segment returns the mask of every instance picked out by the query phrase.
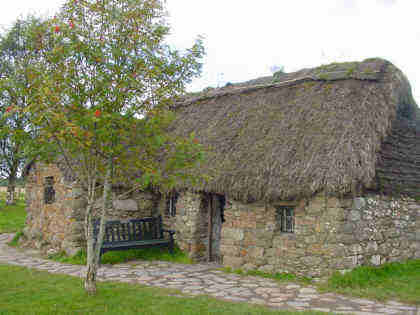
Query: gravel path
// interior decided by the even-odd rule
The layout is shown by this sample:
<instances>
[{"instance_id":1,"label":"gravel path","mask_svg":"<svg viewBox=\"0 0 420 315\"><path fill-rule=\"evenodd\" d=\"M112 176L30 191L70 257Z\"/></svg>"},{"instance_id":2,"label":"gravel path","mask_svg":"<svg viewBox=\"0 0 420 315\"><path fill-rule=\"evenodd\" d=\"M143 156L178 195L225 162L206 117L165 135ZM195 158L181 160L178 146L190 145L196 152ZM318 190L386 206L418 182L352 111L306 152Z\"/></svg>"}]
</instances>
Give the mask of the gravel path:
<instances>
[{"instance_id":1,"label":"gravel path","mask_svg":"<svg viewBox=\"0 0 420 315\"><path fill-rule=\"evenodd\" d=\"M203 264L187 265L156 261L152 262L134 261L129 264L107 265L100 266L98 280L102 281L107 280L141 284L151 286L178 289L186 294L195 295L204 294L225 300L239 302L246 302L264 305L277 309L306 310L313 310L349 314L401 314L420 315L420 308L393 301L382 303L365 299L352 298L330 293L321 294L313 287L290 283L278 283L274 280L250 276L241 276L233 274L228 274L218 270L219 266L212 264ZM38 252L34 250L24 250L12 248L5 244L14 236L11 234L0 234L0 263L22 266L47 271L51 273L60 273L80 277L84 277L86 267L77 265L64 264L40 258Z\"/></svg>"}]
</instances>

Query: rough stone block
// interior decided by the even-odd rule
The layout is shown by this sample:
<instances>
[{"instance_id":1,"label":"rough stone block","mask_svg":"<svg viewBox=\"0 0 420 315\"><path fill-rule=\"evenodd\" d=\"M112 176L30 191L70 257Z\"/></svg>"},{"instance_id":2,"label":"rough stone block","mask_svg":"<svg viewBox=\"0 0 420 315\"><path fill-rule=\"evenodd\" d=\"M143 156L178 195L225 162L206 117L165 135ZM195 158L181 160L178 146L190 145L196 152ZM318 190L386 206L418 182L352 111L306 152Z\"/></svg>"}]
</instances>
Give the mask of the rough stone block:
<instances>
[{"instance_id":1,"label":"rough stone block","mask_svg":"<svg viewBox=\"0 0 420 315\"><path fill-rule=\"evenodd\" d=\"M374 265L380 265L381 263L381 256L379 255L373 255L372 257L371 255L370 262Z\"/></svg>"},{"instance_id":2,"label":"rough stone block","mask_svg":"<svg viewBox=\"0 0 420 315\"><path fill-rule=\"evenodd\" d=\"M258 267L254 264L250 263L247 263L245 264L240 268L246 271L252 270L256 270L257 268Z\"/></svg>"},{"instance_id":3,"label":"rough stone block","mask_svg":"<svg viewBox=\"0 0 420 315\"><path fill-rule=\"evenodd\" d=\"M274 265L268 264L266 265L264 265L258 268L258 272L259 271L266 273L272 273L276 270L275 269Z\"/></svg>"},{"instance_id":4,"label":"rough stone block","mask_svg":"<svg viewBox=\"0 0 420 315\"><path fill-rule=\"evenodd\" d=\"M393 238L398 237L401 233L398 229L394 228L390 228L386 230L383 233L385 238Z\"/></svg>"},{"instance_id":5,"label":"rough stone block","mask_svg":"<svg viewBox=\"0 0 420 315\"><path fill-rule=\"evenodd\" d=\"M323 197L315 199L311 202L309 204L305 209L307 214L317 214L321 212L325 209L326 205L326 203Z\"/></svg>"},{"instance_id":6,"label":"rough stone block","mask_svg":"<svg viewBox=\"0 0 420 315\"><path fill-rule=\"evenodd\" d=\"M353 201L353 209L359 210L365 207L366 206L366 202L365 198L354 198Z\"/></svg>"},{"instance_id":7,"label":"rough stone block","mask_svg":"<svg viewBox=\"0 0 420 315\"><path fill-rule=\"evenodd\" d=\"M368 253L372 253L377 251L378 250L378 246L376 242L374 241L370 241L372 242L368 242L365 250L367 254Z\"/></svg>"},{"instance_id":8,"label":"rough stone block","mask_svg":"<svg viewBox=\"0 0 420 315\"><path fill-rule=\"evenodd\" d=\"M249 252L250 256L254 258L263 258L264 256L264 252L265 252L264 248L260 247L255 247L249 250Z\"/></svg>"},{"instance_id":9,"label":"rough stone block","mask_svg":"<svg viewBox=\"0 0 420 315\"><path fill-rule=\"evenodd\" d=\"M259 247L263 247L266 248L271 246L272 245L272 241L268 239L256 239L254 243L255 245Z\"/></svg>"},{"instance_id":10,"label":"rough stone block","mask_svg":"<svg viewBox=\"0 0 420 315\"><path fill-rule=\"evenodd\" d=\"M115 210L126 211L138 211L138 206L136 201L132 199L127 199L123 200L114 200L113 203L113 207Z\"/></svg>"},{"instance_id":11,"label":"rough stone block","mask_svg":"<svg viewBox=\"0 0 420 315\"><path fill-rule=\"evenodd\" d=\"M393 248L390 253L389 255L392 257L399 256L401 252L399 249Z\"/></svg>"},{"instance_id":12,"label":"rough stone block","mask_svg":"<svg viewBox=\"0 0 420 315\"><path fill-rule=\"evenodd\" d=\"M87 205L87 202L82 198L77 198L79 199L74 199L70 205L70 206L72 209L77 211L77 216L80 216L84 218Z\"/></svg>"},{"instance_id":13,"label":"rough stone block","mask_svg":"<svg viewBox=\"0 0 420 315\"><path fill-rule=\"evenodd\" d=\"M276 249L274 248L269 248L265 249L265 256L268 257L274 257L276 253Z\"/></svg>"},{"instance_id":14,"label":"rough stone block","mask_svg":"<svg viewBox=\"0 0 420 315\"><path fill-rule=\"evenodd\" d=\"M336 209L341 207L339 199L335 197L328 197L326 201L326 206L329 208L334 208Z\"/></svg>"},{"instance_id":15,"label":"rough stone block","mask_svg":"<svg viewBox=\"0 0 420 315\"><path fill-rule=\"evenodd\" d=\"M363 251L363 249L360 244L355 244L350 246L350 252L355 255L356 254L362 253Z\"/></svg>"},{"instance_id":16,"label":"rough stone block","mask_svg":"<svg viewBox=\"0 0 420 315\"><path fill-rule=\"evenodd\" d=\"M71 193L71 197L74 198L78 198L84 195L85 194L82 188L80 188L74 187L73 189L72 187Z\"/></svg>"},{"instance_id":17,"label":"rough stone block","mask_svg":"<svg viewBox=\"0 0 420 315\"><path fill-rule=\"evenodd\" d=\"M240 241L244 239L244 232L242 229L230 228L224 228L223 226L222 231L222 238L225 239L231 239L234 241Z\"/></svg>"},{"instance_id":18,"label":"rough stone block","mask_svg":"<svg viewBox=\"0 0 420 315\"><path fill-rule=\"evenodd\" d=\"M319 242L319 235L312 235L304 238L304 243L309 244L313 244Z\"/></svg>"},{"instance_id":19,"label":"rough stone block","mask_svg":"<svg viewBox=\"0 0 420 315\"><path fill-rule=\"evenodd\" d=\"M337 241L347 245L348 244L354 244L352 243L356 242L355 235L353 234L342 234L337 236Z\"/></svg>"},{"instance_id":20,"label":"rough stone block","mask_svg":"<svg viewBox=\"0 0 420 315\"><path fill-rule=\"evenodd\" d=\"M228 245L220 245L220 251L222 255L227 255L236 257L239 256L240 252L240 248L236 246Z\"/></svg>"},{"instance_id":21,"label":"rough stone block","mask_svg":"<svg viewBox=\"0 0 420 315\"><path fill-rule=\"evenodd\" d=\"M360 221L361 217L361 215L360 211L356 210L351 210L353 211L350 211L348 216L348 220L353 221Z\"/></svg>"},{"instance_id":22,"label":"rough stone block","mask_svg":"<svg viewBox=\"0 0 420 315\"><path fill-rule=\"evenodd\" d=\"M337 268L338 269L349 269L353 268L357 266L357 256L347 256L342 259L341 263L339 262L338 261Z\"/></svg>"},{"instance_id":23,"label":"rough stone block","mask_svg":"<svg viewBox=\"0 0 420 315\"><path fill-rule=\"evenodd\" d=\"M227 267L235 268L239 268L243 265L244 261L245 260L241 257L225 256L223 258L223 265Z\"/></svg>"},{"instance_id":24,"label":"rough stone block","mask_svg":"<svg viewBox=\"0 0 420 315\"><path fill-rule=\"evenodd\" d=\"M322 263L322 258L314 256L305 256L307 257L302 257L301 260L306 266L317 266Z\"/></svg>"},{"instance_id":25,"label":"rough stone block","mask_svg":"<svg viewBox=\"0 0 420 315\"><path fill-rule=\"evenodd\" d=\"M354 227L353 223L350 223L348 222L344 224L339 228L338 232L341 233L350 234L354 233Z\"/></svg>"}]
</instances>

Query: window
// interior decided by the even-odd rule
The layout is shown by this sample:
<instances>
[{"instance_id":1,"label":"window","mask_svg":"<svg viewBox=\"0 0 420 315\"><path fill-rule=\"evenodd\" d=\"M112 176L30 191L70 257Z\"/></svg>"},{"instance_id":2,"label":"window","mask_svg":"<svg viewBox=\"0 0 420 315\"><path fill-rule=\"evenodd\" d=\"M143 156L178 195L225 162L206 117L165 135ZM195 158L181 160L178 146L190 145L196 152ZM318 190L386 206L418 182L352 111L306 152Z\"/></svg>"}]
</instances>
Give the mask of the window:
<instances>
[{"instance_id":1,"label":"window","mask_svg":"<svg viewBox=\"0 0 420 315\"><path fill-rule=\"evenodd\" d=\"M44 203L47 204L51 204L55 202L55 191L53 186L54 184L54 177L45 177L44 186Z\"/></svg>"},{"instance_id":2,"label":"window","mask_svg":"<svg viewBox=\"0 0 420 315\"><path fill-rule=\"evenodd\" d=\"M166 210L165 212L166 216L170 216L172 217L176 216L176 204L179 194L176 192L172 192L167 196L166 203Z\"/></svg>"},{"instance_id":3,"label":"window","mask_svg":"<svg viewBox=\"0 0 420 315\"><path fill-rule=\"evenodd\" d=\"M277 221L280 225L280 231L282 232L289 233L293 233L294 231L294 225L295 221L294 216L294 208L291 206L278 206L276 209L276 217Z\"/></svg>"}]
</instances>

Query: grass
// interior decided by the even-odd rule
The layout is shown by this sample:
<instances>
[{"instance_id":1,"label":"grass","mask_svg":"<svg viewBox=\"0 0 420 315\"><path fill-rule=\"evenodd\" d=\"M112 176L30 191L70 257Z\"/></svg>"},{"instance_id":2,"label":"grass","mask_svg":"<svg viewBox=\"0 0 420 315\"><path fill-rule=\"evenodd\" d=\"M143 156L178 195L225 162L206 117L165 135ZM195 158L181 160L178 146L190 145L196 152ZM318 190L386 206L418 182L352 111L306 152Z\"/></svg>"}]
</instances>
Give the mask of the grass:
<instances>
[{"instance_id":1,"label":"grass","mask_svg":"<svg viewBox=\"0 0 420 315\"><path fill-rule=\"evenodd\" d=\"M153 261L158 260L186 264L191 264L192 262L188 255L183 252L177 247L175 247L173 256L169 252L167 248L149 248L134 250L108 252L103 255L101 259L101 264L114 264L127 262L127 261L139 259L149 261ZM86 265L86 251L79 251L76 255L70 257L63 253L54 254L49 256L50 259L60 262L73 264Z\"/></svg>"},{"instance_id":2,"label":"grass","mask_svg":"<svg viewBox=\"0 0 420 315\"><path fill-rule=\"evenodd\" d=\"M18 199L16 205L5 206L4 194L0 194L0 233L10 233L17 232L21 231L24 227L26 217L25 204L23 198Z\"/></svg>"},{"instance_id":3,"label":"grass","mask_svg":"<svg viewBox=\"0 0 420 315\"><path fill-rule=\"evenodd\" d=\"M387 300L397 300L408 303L420 305L420 259L415 260L409 260L405 262L399 262L389 263L376 267L363 266L356 268L345 274L336 273L328 279L327 283L318 285L322 292L334 292L354 296L374 299L382 301Z\"/></svg>"},{"instance_id":4,"label":"grass","mask_svg":"<svg viewBox=\"0 0 420 315\"><path fill-rule=\"evenodd\" d=\"M326 314L312 311L307 312L277 311L260 306L252 305L245 303L231 303L204 296L195 297L173 296L181 294L177 291L160 288L154 288L131 284L111 282L104 282L98 283L98 294L94 296L87 296L82 287L82 280L78 278L64 275L60 275L18 267L5 265L0 265L0 288L8 288L0 293L0 314L91 314L128 314L169 315L173 314L194 315L221 314L225 315L234 314L282 315L303 314Z\"/></svg>"},{"instance_id":5,"label":"grass","mask_svg":"<svg viewBox=\"0 0 420 315\"><path fill-rule=\"evenodd\" d=\"M257 276L265 278L273 279L280 282L294 282L301 283L307 285L312 283L311 279L307 277L298 276L290 273L268 273L256 270L252 270L246 271L239 269L233 269L229 267L224 267L226 268L221 268L221 270L228 273L232 273L245 276Z\"/></svg>"},{"instance_id":6,"label":"grass","mask_svg":"<svg viewBox=\"0 0 420 315\"><path fill-rule=\"evenodd\" d=\"M408 303L420 305L420 260L411 260L404 263L391 263L376 267L359 267L343 275L336 272L325 284L318 284L319 289L323 292L334 292L352 296L368 298L379 300L397 300ZM187 255L177 248L173 257L166 249L155 248L134 250L114 252L109 252L103 255L102 264L115 264L137 259L148 260L159 260L187 264L192 263ZM0 233L17 233L9 245L16 246L23 229L26 215L23 198L19 199L15 206L4 206L4 196L0 196ZM292 274L282 273L271 274L258 271L250 271L234 270L230 268L223 268L222 271L243 275L256 276L274 279L278 281L288 281L309 284L311 279L297 276ZM65 263L86 264L86 254L82 251L70 258L62 253L50 256L53 260ZM0 302L0 315L2 314L2 306Z\"/></svg>"},{"instance_id":7,"label":"grass","mask_svg":"<svg viewBox=\"0 0 420 315\"><path fill-rule=\"evenodd\" d=\"M24 235L22 231L18 231L20 232L17 232L13 238L8 244L9 246L16 247L19 245L19 239Z\"/></svg>"}]
</instances>

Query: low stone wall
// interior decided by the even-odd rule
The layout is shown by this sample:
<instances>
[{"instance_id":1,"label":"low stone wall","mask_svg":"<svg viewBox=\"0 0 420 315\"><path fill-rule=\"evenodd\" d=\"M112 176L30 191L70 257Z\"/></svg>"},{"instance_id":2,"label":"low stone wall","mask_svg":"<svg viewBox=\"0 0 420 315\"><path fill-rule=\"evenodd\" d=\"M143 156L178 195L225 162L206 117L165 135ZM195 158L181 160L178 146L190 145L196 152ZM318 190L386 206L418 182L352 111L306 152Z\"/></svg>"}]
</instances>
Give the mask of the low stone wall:
<instances>
[{"instance_id":1,"label":"low stone wall","mask_svg":"<svg viewBox=\"0 0 420 315\"><path fill-rule=\"evenodd\" d=\"M225 222L222 227L221 250L224 265L235 268L256 269L266 272L288 272L310 276L321 276L330 274L335 270L348 270L360 265L376 265L388 262L420 257L420 205L411 199L394 199L375 195L362 198L346 198L340 199L319 195L308 201L301 201L295 204L295 233L283 233L279 231L279 224L276 219L274 206L261 204L250 204L246 205L233 201L227 202L225 210Z\"/></svg>"}]
</instances>

